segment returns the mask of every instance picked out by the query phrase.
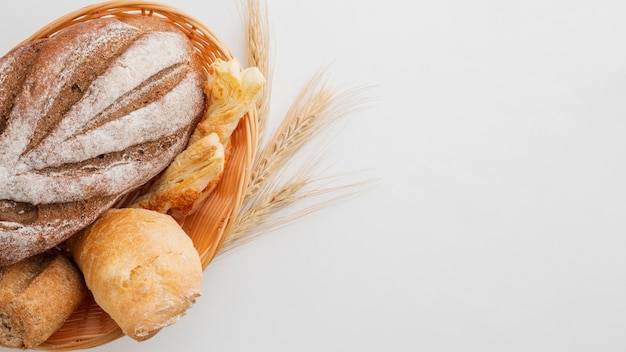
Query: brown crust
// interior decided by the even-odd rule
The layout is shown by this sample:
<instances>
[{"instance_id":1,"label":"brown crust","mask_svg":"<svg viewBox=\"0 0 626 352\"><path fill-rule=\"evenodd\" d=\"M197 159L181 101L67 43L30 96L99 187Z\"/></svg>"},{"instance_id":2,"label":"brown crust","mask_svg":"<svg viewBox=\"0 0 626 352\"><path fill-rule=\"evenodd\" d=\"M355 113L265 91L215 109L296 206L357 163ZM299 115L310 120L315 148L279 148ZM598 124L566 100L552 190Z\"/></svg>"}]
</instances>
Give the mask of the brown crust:
<instances>
[{"instance_id":1,"label":"brown crust","mask_svg":"<svg viewBox=\"0 0 626 352\"><path fill-rule=\"evenodd\" d=\"M74 79L68 81L55 98L51 108L47 113L44 119L41 119L31 142L24 152L27 152L40 143L46 137L50 130L64 118L64 114L68 111L71 106L80 100L91 83L108 67L112 60L119 56L140 35L137 31L120 31L119 40L109 42L98 49L98 55L88 56L79 64L79 71L74 74ZM70 39L72 36L84 31L76 29L63 31L58 37L51 41L47 41L46 45L48 50L44 50L43 56L37 60L48 60L60 50L64 50L62 43Z\"/></svg>"},{"instance_id":2,"label":"brown crust","mask_svg":"<svg viewBox=\"0 0 626 352\"><path fill-rule=\"evenodd\" d=\"M15 348L32 348L42 343L51 335L60 328L65 321L82 301L87 291L82 275L70 260L60 253L47 252L26 259L12 265L0 268L0 345Z\"/></svg>"},{"instance_id":3,"label":"brown crust","mask_svg":"<svg viewBox=\"0 0 626 352\"><path fill-rule=\"evenodd\" d=\"M0 199L0 268L52 248L92 222L103 212L114 204L121 196L148 181L164 169L179 152L183 150L192 131L204 112L204 102L202 107L188 124L171 135L118 152L102 154L97 157L72 164L66 164L32 171L41 175L62 169L69 182L78 177L87 177L89 172L123 160L134 163L142 176L140 180L112 193L104 193L95 189L91 192L86 191L81 199L76 201L35 205L14 199ZM59 123L74 104L82 98L91 83L142 34L152 31L176 32L177 28L155 18L139 17L122 20L136 27L138 31L122 31L121 40L112 45L104 45L82 62L80 67L54 97L51 106L45 117L38 120L33 136L23 154L38 146ZM94 31L118 19L107 18L84 22L67 28L48 39L39 40L19 47L0 59L0 64L11 54L18 58L4 72L8 89L0 91L0 138L10 123L11 113L16 104L16 96L23 100L26 95L19 92L33 87L25 87L24 83L33 67L62 50L73 50L66 47L66 42L78 35ZM199 81L203 82L205 74L197 60L193 47L189 43L187 55L190 59L187 66L160 80L160 73L150 77L155 83L131 98L119 101L117 107L107 113L103 120L95 121L80 133L97 128L105 122L119 118L160 99L180 83L186 72L193 72ZM147 169L146 163L154 164ZM191 109L187 105L180 109Z\"/></svg>"},{"instance_id":4,"label":"brown crust","mask_svg":"<svg viewBox=\"0 0 626 352\"><path fill-rule=\"evenodd\" d=\"M4 72L5 77L2 81L2 89L0 89L0 134L4 131L7 122L9 118L9 114L13 106L13 102L20 90L24 82L27 73L42 47L46 45L44 40L38 40L26 44L15 49L8 53L5 57L15 56L18 62L9 69Z\"/></svg>"}]
</instances>

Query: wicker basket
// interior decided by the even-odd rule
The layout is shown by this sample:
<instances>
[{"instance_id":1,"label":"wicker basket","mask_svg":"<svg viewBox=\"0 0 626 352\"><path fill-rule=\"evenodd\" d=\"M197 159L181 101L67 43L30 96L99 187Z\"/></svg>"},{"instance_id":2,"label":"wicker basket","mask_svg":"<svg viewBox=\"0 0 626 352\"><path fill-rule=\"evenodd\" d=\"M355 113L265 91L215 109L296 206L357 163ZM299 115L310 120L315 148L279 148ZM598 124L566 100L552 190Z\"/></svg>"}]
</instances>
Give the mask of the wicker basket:
<instances>
[{"instance_id":1,"label":"wicker basket","mask_svg":"<svg viewBox=\"0 0 626 352\"><path fill-rule=\"evenodd\" d=\"M257 135L257 121L256 110L252 110L241 121L231 138L231 152L221 181L201 208L191 216L180 220L181 225L193 241L200 255L204 269L210 262L219 250L235 216L239 211L248 182L252 163L255 152ZM142 2L130 1L110 1L86 7L68 14L47 25L24 41L53 36L58 31L75 23L102 17L152 16L157 17L174 24L190 38L205 69L217 58L229 60L233 58L232 53L205 25L178 10L167 5L146 1ZM67 321L63 327L38 348L42 350L73 350L90 348L102 345L124 335L112 319L95 303L92 297L88 297Z\"/></svg>"}]
</instances>

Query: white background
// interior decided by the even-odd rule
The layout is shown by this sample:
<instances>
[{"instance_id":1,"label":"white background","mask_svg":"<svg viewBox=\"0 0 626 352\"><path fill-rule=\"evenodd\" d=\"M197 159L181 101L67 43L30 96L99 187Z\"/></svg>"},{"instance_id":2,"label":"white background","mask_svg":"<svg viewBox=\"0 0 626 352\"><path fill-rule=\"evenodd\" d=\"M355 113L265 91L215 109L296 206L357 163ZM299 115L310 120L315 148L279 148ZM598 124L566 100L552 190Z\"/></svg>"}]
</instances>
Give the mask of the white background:
<instances>
[{"instance_id":1,"label":"white background","mask_svg":"<svg viewBox=\"0 0 626 352\"><path fill-rule=\"evenodd\" d=\"M349 116L334 133L327 158L332 164L328 174L367 169L354 178L378 178L377 182L359 195L271 233L214 261L205 272L203 295L183 321L141 344L125 338L93 351L571 351L624 351L626 347L626 213L626 5L621 1L533 0L524 1L268 0L275 68L271 119L279 121L306 80L321 67L327 67L334 85L374 85L368 93L377 99L367 109ZM0 17L0 48L3 53L42 26L87 1L22 1L4 2ZM174 5L206 23L241 58L244 54L243 26L239 1L170 1Z\"/></svg>"}]
</instances>

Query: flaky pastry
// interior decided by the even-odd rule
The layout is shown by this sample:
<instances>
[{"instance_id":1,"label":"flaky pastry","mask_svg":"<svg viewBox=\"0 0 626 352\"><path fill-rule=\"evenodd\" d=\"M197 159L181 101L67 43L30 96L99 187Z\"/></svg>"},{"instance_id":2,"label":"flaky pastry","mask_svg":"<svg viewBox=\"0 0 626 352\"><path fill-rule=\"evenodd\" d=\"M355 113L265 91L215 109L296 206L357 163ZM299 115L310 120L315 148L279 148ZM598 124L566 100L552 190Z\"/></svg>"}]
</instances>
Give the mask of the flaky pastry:
<instances>
[{"instance_id":1,"label":"flaky pastry","mask_svg":"<svg viewBox=\"0 0 626 352\"><path fill-rule=\"evenodd\" d=\"M176 157L173 163L167 168L165 172L151 187L150 192L138 199L137 203L140 207L164 213L171 211L176 214L187 214L191 212L195 205L203 200L215 186L224 169L224 149L215 132L190 144L188 148Z\"/></svg>"},{"instance_id":2,"label":"flaky pastry","mask_svg":"<svg viewBox=\"0 0 626 352\"><path fill-rule=\"evenodd\" d=\"M222 144L226 145L242 116L250 110L257 99L265 83L265 79L259 70L255 67L242 70L239 63L234 59L229 61L217 60L211 65L204 92L210 97L210 102L204 119L198 124L190 142L194 141L213 132L217 133Z\"/></svg>"},{"instance_id":3,"label":"flaky pastry","mask_svg":"<svg viewBox=\"0 0 626 352\"><path fill-rule=\"evenodd\" d=\"M257 99L265 82L264 77L257 68L242 69L239 63L235 60L226 61L217 59L211 66L204 90L210 101L206 114L197 126L190 140L187 150L177 156L174 161L145 194L136 201L135 205L143 208L171 214L175 216L182 216L192 214L213 189L221 177L227 159L231 135L246 112L250 110Z\"/></svg>"}]
</instances>

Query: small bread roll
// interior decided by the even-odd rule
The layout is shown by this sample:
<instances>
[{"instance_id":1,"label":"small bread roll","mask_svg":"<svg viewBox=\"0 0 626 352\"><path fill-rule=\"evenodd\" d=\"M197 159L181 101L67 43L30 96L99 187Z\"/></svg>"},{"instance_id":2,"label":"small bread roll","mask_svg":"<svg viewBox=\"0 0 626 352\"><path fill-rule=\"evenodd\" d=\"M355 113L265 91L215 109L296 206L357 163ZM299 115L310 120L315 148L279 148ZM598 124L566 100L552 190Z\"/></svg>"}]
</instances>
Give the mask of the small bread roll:
<instances>
[{"instance_id":1,"label":"small bread roll","mask_svg":"<svg viewBox=\"0 0 626 352\"><path fill-rule=\"evenodd\" d=\"M81 273L72 262L61 253L48 251L38 255L30 257L11 265L0 268L0 345L13 348L29 349L37 346L46 341L52 334L58 330L83 300L87 292Z\"/></svg>"},{"instance_id":2,"label":"small bread roll","mask_svg":"<svg viewBox=\"0 0 626 352\"><path fill-rule=\"evenodd\" d=\"M191 240L171 216L139 208L109 209L93 224L69 240L68 245L75 260L84 275L87 286L91 291L97 304L116 322L127 336L139 341L150 338L163 328L176 323L192 305L201 292L202 266L198 253Z\"/></svg>"}]
</instances>

